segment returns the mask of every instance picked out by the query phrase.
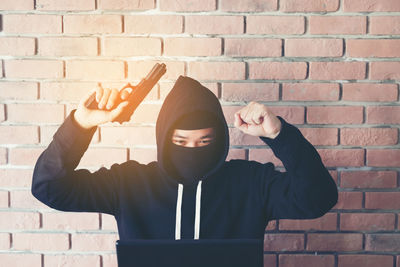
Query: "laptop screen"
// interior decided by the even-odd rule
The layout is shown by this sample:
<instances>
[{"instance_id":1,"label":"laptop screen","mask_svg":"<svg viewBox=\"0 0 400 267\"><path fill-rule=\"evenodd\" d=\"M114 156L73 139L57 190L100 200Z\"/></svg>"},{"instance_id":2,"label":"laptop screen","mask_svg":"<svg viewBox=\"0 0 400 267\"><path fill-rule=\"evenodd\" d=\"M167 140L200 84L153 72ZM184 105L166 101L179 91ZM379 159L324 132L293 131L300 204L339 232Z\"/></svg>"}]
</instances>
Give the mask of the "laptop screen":
<instances>
[{"instance_id":1,"label":"laptop screen","mask_svg":"<svg viewBox=\"0 0 400 267\"><path fill-rule=\"evenodd\" d=\"M181 267L236 267L242 266L251 267L263 267L263 239L182 239L178 240L156 239L137 239L128 241L118 240L116 243L118 266L121 267Z\"/></svg>"}]
</instances>

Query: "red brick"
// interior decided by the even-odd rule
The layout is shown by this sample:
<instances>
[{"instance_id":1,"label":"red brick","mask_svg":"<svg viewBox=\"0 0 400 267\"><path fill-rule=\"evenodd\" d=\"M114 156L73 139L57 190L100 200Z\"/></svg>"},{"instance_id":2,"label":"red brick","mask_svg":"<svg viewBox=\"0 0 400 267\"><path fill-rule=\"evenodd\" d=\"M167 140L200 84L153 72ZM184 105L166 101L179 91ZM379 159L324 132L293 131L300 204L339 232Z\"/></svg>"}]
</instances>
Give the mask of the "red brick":
<instances>
[{"instance_id":1,"label":"red brick","mask_svg":"<svg viewBox=\"0 0 400 267\"><path fill-rule=\"evenodd\" d=\"M346 12L364 12L385 11L393 12L396 11L400 11L400 2L397 0L344 0L343 3L343 10Z\"/></svg>"},{"instance_id":2,"label":"red brick","mask_svg":"<svg viewBox=\"0 0 400 267\"><path fill-rule=\"evenodd\" d=\"M334 255L304 255L292 254L294 255L288 254L280 254L279 257L279 266L282 267L304 266L315 266L334 267L335 265Z\"/></svg>"},{"instance_id":3,"label":"red brick","mask_svg":"<svg viewBox=\"0 0 400 267\"><path fill-rule=\"evenodd\" d=\"M399 124L400 122L400 107L398 106L368 106L366 112L366 122L369 124Z\"/></svg>"},{"instance_id":4,"label":"red brick","mask_svg":"<svg viewBox=\"0 0 400 267\"><path fill-rule=\"evenodd\" d=\"M53 255L45 254L44 257L44 266L85 266L100 267L100 256L98 255L89 255L69 254Z\"/></svg>"},{"instance_id":5,"label":"red brick","mask_svg":"<svg viewBox=\"0 0 400 267\"><path fill-rule=\"evenodd\" d=\"M58 123L63 122L64 118L64 106L60 104L8 104L7 109L8 121L13 122L41 123Z\"/></svg>"},{"instance_id":6,"label":"red brick","mask_svg":"<svg viewBox=\"0 0 400 267\"><path fill-rule=\"evenodd\" d=\"M20 147L16 147L9 150L9 160L11 164L16 165L34 165L41 152L43 151L43 148L36 147L28 148Z\"/></svg>"},{"instance_id":7,"label":"red brick","mask_svg":"<svg viewBox=\"0 0 400 267\"><path fill-rule=\"evenodd\" d=\"M400 209L400 192L366 192L365 195L365 208L368 209Z\"/></svg>"},{"instance_id":8,"label":"red brick","mask_svg":"<svg viewBox=\"0 0 400 267\"><path fill-rule=\"evenodd\" d=\"M307 1L301 0L281 0L280 7L281 10L285 12L330 12L337 11L339 7L339 1L337 0L312 0L314 1L306 0Z\"/></svg>"},{"instance_id":9,"label":"red brick","mask_svg":"<svg viewBox=\"0 0 400 267\"><path fill-rule=\"evenodd\" d=\"M380 57L387 58L394 57L400 57L400 53L398 48L400 47L400 40L378 39L347 39L346 42L346 55L349 57L357 57L361 58Z\"/></svg>"},{"instance_id":10,"label":"red brick","mask_svg":"<svg viewBox=\"0 0 400 267\"><path fill-rule=\"evenodd\" d=\"M114 234L104 234L106 233L96 234L76 233L72 235L72 250L75 251L115 251L115 242L118 238L118 235Z\"/></svg>"},{"instance_id":11,"label":"red brick","mask_svg":"<svg viewBox=\"0 0 400 267\"><path fill-rule=\"evenodd\" d=\"M328 39L306 38L300 39L285 39L285 56L290 57L341 57L343 54L343 39Z\"/></svg>"},{"instance_id":12,"label":"red brick","mask_svg":"<svg viewBox=\"0 0 400 267\"><path fill-rule=\"evenodd\" d=\"M8 253L10 254L4 253L0 253L0 262L5 266L41 266L41 254L34 254L30 252L29 252L25 254L19 253Z\"/></svg>"},{"instance_id":13,"label":"red brick","mask_svg":"<svg viewBox=\"0 0 400 267\"><path fill-rule=\"evenodd\" d=\"M182 33L183 29L183 16L167 15L136 15L134 16L125 16L124 25L125 29L125 33L134 34L147 34L156 33L167 34Z\"/></svg>"},{"instance_id":14,"label":"red brick","mask_svg":"<svg viewBox=\"0 0 400 267\"><path fill-rule=\"evenodd\" d=\"M29 126L7 125L4 125L0 126L0 143L5 144L36 144L39 142L38 127L36 126Z\"/></svg>"},{"instance_id":15,"label":"red brick","mask_svg":"<svg viewBox=\"0 0 400 267\"><path fill-rule=\"evenodd\" d=\"M368 149L367 152L367 166L386 167L396 167L400 166L400 149Z\"/></svg>"},{"instance_id":16,"label":"red brick","mask_svg":"<svg viewBox=\"0 0 400 267\"><path fill-rule=\"evenodd\" d=\"M305 31L305 20L303 16L267 16L255 15L251 15L246 17L246 34L268 34L272 35L293 34L303 34Z\"/></svg>"},{"instance_id":17,"label":"red brick","mask_svg":"<svg viewBox=\"0 0 400 267\"><path fill-rule=\"evenodd\" d=\"M38 83L32 82L1 82L0 85L0 100L36 100L38 97Z\"/></svg>"},{"instance_id":18,"label":"red brick","mask_svg":"<svg viewBox=\"0 0 400 267\"><path fill-rule=\"evenodd\" d=\"M276 267L277 265L277 258L275 254L265 254L264 252L263 257L263 267Z\"/></svg>"},{"instance_id":19,"label":"red brick","mask_svg":"<svg viewBox=\"0 0 400 267\"><path fill-rule=\"evenodd\" d=\"M185 0L160 0L159 4L160 6L160 10L165 11L174 11L178 12L185 11L211 11L216 10L216 0L207 0L199 1L193 0L189 1Z\"/></svg>"},{"instance_id":20,"label":"red brick","mask_svg":"<svg viewBox=\"0 0 400 267\"><path fill-rule=\"evenodd\" d=\"M220 0L219 3L219 9L223 11L234 12L254 12L273 11L277 10L278 6L277 0L263 1L265 0L239 0L235 1L225 0Z\"/></svg>"},{"instance_id":21,"label":"red brick","mask_svg":"<svg viewBox=\"0 0 400 267\"><path fill-rule=\"evenodd\" d=\"M63 71L63 62L58 60L32 60L28 59L26 60L20 59L22 60L5 60L4 65L5 63L5 77L10 78L35 78L39 79L54 78L62 78L64 74Z\"/></svg>"},{"instance_id":22,"label":"red brick","mask_svg":"<svg viewBox=\"0 0 400 267\"><path fill-rule=\"evenodd\" d=\"M98 48L97 39L92 37L45 37L43 38L39 38L38 44L38 51L39 55L46 56L96 56L98 53Z\"/></svg>"},{"instance_id":23,"label":"red brick","mask_svg":"<svg viewBox=\"0 0 400 267\"><path fill-rule=\"evenodd\" d=\"M15 190L10 192L10 206L11 208L22 209L38 209L49 210L50 208L38 200L32 195L31 190Z\"/></svg>"},{"instance_id":24,"label":"red brick","mask_svg":"<svg viewBox=\"0 0 400 267\"><path fill-rule=\"evenodd\" d=\"M400 250L400 234L395 234L392 233L388 234L368 234L366 235L365 246L365 250L368 251L372 251L393 252L399 252Z\"/></svg>"},{"instance_id":25,"label":"red brick","mask_svg":"<svg viewBox=\"0 0 400 267\"><path fill-rule=\"evenodd\" d=\"M310 79L317 80L345 80L364 79L366 74L366 62L310 62Z\"/></svg>"},{"instance_id":26,"label":"red brick","mask_svg":"<svg viewBox=\"0 0 400 267\"><path fill-rule=\"evenodd\" d=\"M323 216L319 218L315 219L301 219L297 220L287 219L283 219L279 220L279 230L299 230L306 231L310 230L329 231L336 231L337 219L337 214L335 213L328 213Z\"/></svg>"},{"instance_id":27,"label":"red brick","mask_svg":"<svg viewBox=\"0 0 400 267\"><path fill-rule=\"evenodd\" d=\"M185 32L195 34L240 34L244 33L244 20L243 16L223 15L209 15L205 16L197 15L189 15L185 17Z\"/></svg>"},{"instance_id":28,"label":"red brick","mask_svg":"<svg viewBox=\"0 0 400 267\"><path fill-rule=\"evenodd\" d=\"M363 194L362 192L339 192L338 201L338 203L331 209L360 209L362 208L362 204Z\"/></svg>"},{"instance_id":29,"label":"red brick","mask_svg":"<svg viewBox=\"0 0 400 267\"><path fill-rule=\"evenodd\" d=\"M153 161L157 161L157 153L156 149L142 148L144 149L137 148L135 149L130 149L130 153L129 157L132 161L133 160L137 161L143 164L145 164L149 163Z\"/></svg>"},{"instance_id":30,"label":"red brick","mask_svg":"<svg viewBox=\"0 0 400 267\"><path fill-rule=\"evenodd\" d=\"M352 267L357 266L370 267L374 267L378 266L383 267L392 267L393 265L393 256L389 255L369 255L362 254L358 255L338 255L338 267Z\"/></svg>"},{"instance_id":31,"label":"red brick","mask_svg":"<svg viewBox=\"0 0 400 267\"><path fill-rule=\"evenodd\" d=\"M188 62L188 75L195 79L202 80L241 80L245 79L245 62Z\"/></svg>"},{"instance_id":32,"label":"red brick","mask_svg":"<svg viewBox=\"0 0 400 267\"><path fill-rule=\"evenodd\" d=\"M97 34L118 33L122 33L122 19L120 15L64 15L64 33L84 33Z\"/></svg>"},{"instance_id":33,"label":"red brick","mask_svg":"<svg viewBox=\"0 0 400 267\"><path fill-rule=\"evenodd\" d=\"M94 10L95 8L95 2L93 1L70 0L67 1L61 0L36 0L36 9L39 10L45 10L60 11L65 10L69 11L90 10Z\"/></svg>"},{"instance_id":34,"label":"red brick","mask_svg":"<svg viewBox=\"0 0 400 267\"><path fill-rule=\"evenodd\" d=\"M104 230L109 230L118 231L117 227L117 223L115 217L112 215L107 214L103 213L101 215L101 229Z\"/></svg>"},{"instance_id":35,"label":"red brick","mask_svg":"<svg viewBox=\"0 0 400 267\"><path fill-rule=\"evenodd\" d=\"M256 136L249 135L244 133L236 128L229 128L230 145L232 146L239 145L243 146L258 145L265 145L265 143Z\"/></svg>"},{"instance_id":36,"label":"red brick","mask_svg":"<svg viewBox=\"0 0 400 267\"><path fill-rule=\"evenodd\" d=\"M281 250L290 251L303 250L304 248L304 234L284 234L280 233L278 234L272 233L270 234L265 234L264 237L264 251L283 251Z\"/></svg>"},{"instance_id":37,"label":"red brick","mask_svg":"<svg viewBox=\"0 0 400 267\"><path fill-rule=\"evenodd\" d=\"M117 163L124 163L127 159L127 152L126 148L89 148L83 156L79 164L80 167L105 167L109 168L112 164Z\"/></svg>"},{"instance_id":38,"label":"red brick","mask_svg":"<svg viewBox=\"0 0 400 267\"><path fill-rule=\"evenodd\" d=\"M35 233L13 233L13 248L17 250L42 251L42 250L51 251L61 251L68 250L69 248L68 234L48 233L42 233L39 232Z\"/></svg>"},{"instance_id":39,"label":"red brick","mask_svg":"<svg viewBox=\"0 0 400 267\"><path fill-rule=\"evenodd\" d=\"M93 230L99 230L99 214L93 213L75 213L67 212L69 213L59 212L42 212L43 229L50 230Z\"/></svg>"},{"instance_id":40,"label":"red brick","mask_svg":"<svg viewBox=\"0 0 400 267\"><path fill-rule=\"evenodd\" d=\"M2 0L0 3L0 10L33 10L34 8L34 1L30 0ZM0 261L1 263L1 259Z\"/></svg>"},{"instance_id":41,"label":"red brick","mask_svg":"<svg viewBox=\"0 0 400 267\"><path fill-rule=\"evenodd\" d=\"M395 215L387 213L342 213L340 216L340 230L349 231L371 231L390 230L394 230L395 224Z\"/></svg>"},{"instance_id":42,"label":"red brick","mask_svg":"<svg viewBox=\"0 0 400 267\"><path fill-rule=\"evenodd\" d=\"M7 157L8 159L7 152L7 148L0 148L0 165L6 164L7 162Z\"/></svg>"},{"instance_id":43,"label":"red brick","mask_svg":"<svg viewBox=\"0 0 400 267\"><path fill-rule=\"evenodd\" d=\"M128 76L129 80L137 80L139 81L145 77L152 68L157 61L151 61L148 60L144 61L128 61ZM161 81L166 79L170 79L175 80L181 75L185 75L184 62L172 61L165 61L167 71L160 80Z\"/></svg>"},{"instance_id":44,"label":"red brick","mask_svg":"<svg viewBox=\"0 0 400 267\"><path fill-rule=\"evenodd\" d=\"M308 18L309 28L309 34L318 34L329 35L333 34L348 35L357 35L366 33L367 23L366 17L362 16L311 16Z\"/></svg>"},{"instance_id":45,"label":"red brick","mask_svg":"<svg viewBox=\"0 0 400 267\"><path fill-rule=\"evenodd\" d=\"M269 220L265 229L267 231L271 231L278 230L277 227L277 220L270 220L270 222Z\"/></svg>"},{"instance_id":46,"label":"red brick","mask_svg":"<svg viewBox=\"0 0 400 267\"><path fill-rule=\"evenodd\" d=\"M31 186L33 170L21 169L7 168L9 169L3 168L5 169L0 169L0 187L23 187L27 188Z\"/></svg>"},{"instance_id":47,"label":"red brick","mask_svg":"<svg viewBox=\"0 0 400 267\"><path fill-rule=\"evenodd\" d=\"M282 83L282 100L287 101L339 101L339 95L340 89L339 84L335 83Z\"/></svg>"},{"instance_id":48,"label":"red brick","mask_svg":"<svg viewBox=\"0 0 400 267\"><path fill-rule=\"evenodd\" d=\"M322 159L322 160L326 166L342 166L346 167L353 166L364 166L364 154L365 154L363 149L319 149L318 152L319 152Z\"/></svg>"},{"instance_id":49,"label":"red brick","mask_svg":"<svg viewBox=\"0 0 400 267\"><path fill-rule=\"evenodd\" d=\"M370 62L370 79L373 80L395 80L400 79L400 62Z\"/></svg>"},{"instance_id":50,"label":"red brick","mask_svg":"<svg viewBox=\"0 0 400 267\"><path fill-rule=\"evenodd\" d=\"M48 34L61 33L62 27L62 17L58 15L31 14L30 14L6 14L2 16L3 23L2 28L3 32L8 33L13 33L22 34L26 33L30 34L32 33L43 34Z\"/></svg>"},{"instance_id":51,"label":"red brick","mask_svg":"<svg viewBox=\"0 0 400 267\"><path fill-rule=\"evenodd\" d=\"M249 79L269 79L273 80L278 79L286 80L293 79L297 80L301 79L305 79L307 75L307 63L303 62L249 62Z\"/></svg>"},{"instance_id":52,"label":"red brick","mask_svg":"<svg viewBox=\"0 0 400 267\"><path fill-rule=\"evenodd\" d=\"M223 83L222 86L222 96L221 96L224 101L233 101L231 102L238 101L279 101L279 85L275 83Z\"/></svg>"},{"instance_id":53,"label":"red brick","mask_svg":"<svg viewBox=\"0 0 400 267\"><path fill-rule=\"evenodd\" d=\"M341 128L341 145L364 146L368 146L389 145L393 145L397 144L398 140L398 129L394 128L390 129L391 128Z\"/></svg>"},{"instance_id":54,"label":"red brick","mask_svg":"<svg viewBox=\"0 0 400 267\"><path fill-rule=\"evenodd\" d=\"M122 128L108 127L102 127L101 143L104 144L121 145L125 146L127 145L131 146L140 144L141 145L155 145L155 136L154 127L126 127ZM135 115L131 116L134 120Z\"/></svg>"},{"instance_id":55,"label":"red brick","mask_svg":"<svg viewBox=\"0 0 400 267\"><path fill-rule=\"evenodd\" d=\"M9 192L7 191L0 191L0 208L9 208Z\"/></svg>"},{"instance_id":56,"label":"red brick","mask_svg":"<svg viewBox=\"0 0 400 267\"><path fill-rule=\"evenodd\" d=\"M400 34L400 17L396 16L373 16L369 17L369 34L381 35L385 34L386 35L391 35Z\"/></svg>"},{"instance_id":57,"label":"red brick","mask_svg":"<svg viewBox=\"0 0 400 267\"><path fill-rule=\"evenodd\" d=\"M155 1L151 0L128 0L130 1L122 0L98 0L98 9L103 10L142 10L151 9L155 8Z\"/></svg>"},{"instance_id":58,"label":"red brick","mask_svg":"<svg viewBox=\"0 0 400 267\"><path fill-rule=\"evenodd\" d=\"M35 39L33 38L17 37L1 37L0 40L0 55L17 56L30 56L35 54Z\"/></svg>"},{"instance_id":59,"label":"red brick","mask_svg":"<svg viewBox=\"0 0 400 267\"><path fill-rule=\"evenodd\" d=\"M222 42L221 38L192 38L181 37L177 38L165 38L164 43L164 55L171 56L220 56L222 51Z\"/></svg>"},{"instance_id":60,"label":"red brick","mask_svg":"<svg viewBox=\"0 0 400 267\"><path fill-rule=\"evenodd\" d=\"M347 188L397 188L397 173L393 171L347 171L345 172L341 172L341 182L340 187Z\"/></svg>"},{"instance_id":61,"label":"red brick","mask_svg":"<svg viewBox=\"0 0 400 267\"><path fill-rule=\"evenodd\" d=\"M69 79L97 80L99 79L116 80L124 79L125 67L123 61L99 60L72 60L66 62L66 77Z\"/></svg>"},{"instance_id":62,"label":"red brick","mask_svg":"<svg viewBox=\"0 0 400 267\"><path fill-rule=\"evenodd\" d=\"M126 37L122 38L116 37L110 37L104 39L103 45L102 54L108 56L157 56L161 55L161 40L157 38L143 38L139 37L131 38Z\"/></svg>"},{"instance_id":63,"label":"red brick","mask_svg":"<svg viewBox=\"0 0 400 267\"><path fill-rule=\"evenodd\" d=\"M3 250L8 250L10 247L10 234L8 233L0 233L0 249ZM0 259L1 261L1 256Z\"/></svg>"},{"instance_id":64,"label":"red brick","mask_svg":"<svg viewBox=\"0 0 400 267\"><path fill-rule=\"evenodd\" d=\"M308 106L307 109L307 122L311 124L361 124L363 120L363 106Z\"/></svg>"},{"instance_id":65,"label":"red brick","mask_svg":"<svg viewBox=\"0 0 400 267\"><path fill-rule=\"evenodd\" d=\"M398 90L396 84L385 84L363 83L343 83L343 93L342 100L351 101L371 101L375 102L386 101L397 101L398 95Z\"/></svg>"},{"instance_id":66,"label":"red brick","mask_svg":"<svg viewBox=\"0 0 400 267\"><path fill-rule=\"evenodd\" d=\"M170 82L166 81L160 83L160 99L162 100L166 99L165 98L170 92L174 85L174 82ZM218 90L219 92L218 86L219 88L218 83L214 82L202 82L202 86L203 85L208 88L211 92L213 92L216 97L220 97L217 95L219 95Z\"/></svg>"},{"instance_id":67,"label":"red brick","mask_svg":"<svg viewBox=\"0 0 400 267\"><path fill-rule=\"evenodd\" d=\"M307 241L306 250L319 251L355 251L362 250L362 234L354 233L355 234L349 233L329 233L325 234L315 233L309 233Z\"/></svg>"},{"instance_id":68,"label":"red brick","mask_svg":"<svg viewBox=\"0 0 400 267\"><path fill-rule=\"evenodd\" d=\"M3 211L1 212L0 213L0 217L4 218L8 218L7 219L1 220L0 223L0 229L10 231L10 230L19 229L27 230L30 229L38 229L40 226L40 220L39 213L33 212L28 212L12 211L14 212L8 211Z\"/></svg>"},{"instance_id":69,"label":"red brick","mask_svg":"<svg viewBox=\"0 0 400 267\"><path fill-rule=\"evenodd\" d=\"M306 127L308 128L299 128L299 129L305 138L313 145L319 145L334 146L338 144L338 129L336 128L310 128Z\"/></svg>"},{"instance_id":70,"label":"red brick","mask_svg":"<svg viewBox=\"0 0 400 267\"><path fill-rule=\"evenodd\" d=\"M44 100L59 101L65 101L78 102L90 89L98 87L96 86L98 85L94 82L42 82L40 88L40 98Z\"/></svg>"},{"instance_id":71,"label":"red brick","mask_svg":"<svg viewBox=\"0 0 400 267\"><path fill-rule=\"evenodd\" d=\"M229 56L248 57L282 57L282 39L249 38L225 38L224 42L225 48L225 55Z\"/></svg>"},{"instance_id":72,"label":"red brick","mask_svg":"<svg viewBox=\"0 0 400 267\"><path fill-rule=\"evenodd\" d=\"M117 255L115 254L103 254L105 255L101 255L103 264L102 267L113 267L117 266Z\"/></svg>"}]
</instances>

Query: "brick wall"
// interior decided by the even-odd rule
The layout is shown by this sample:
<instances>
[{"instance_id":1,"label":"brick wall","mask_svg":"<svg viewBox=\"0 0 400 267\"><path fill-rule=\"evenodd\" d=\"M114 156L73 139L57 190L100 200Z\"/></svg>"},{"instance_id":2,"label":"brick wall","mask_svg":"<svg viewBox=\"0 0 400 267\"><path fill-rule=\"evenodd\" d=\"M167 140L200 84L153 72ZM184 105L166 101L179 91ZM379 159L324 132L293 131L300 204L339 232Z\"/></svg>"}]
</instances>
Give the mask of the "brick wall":
<instances>
[{"instance_id":1,"label":"brick wall","mask_svg":"<svg viewBox=\"0 0 400 267\"><path fill-rule=\"evenodd\" d=\"M284 171L282 164L257 138L243 135L233 127L233 113L251 101L259 101L296 126L317 149L339 187L339 202L328 214L315 220L282 220L270 222L265 232L265 267L310 266L340 267L355 266L400 267L400 169L399 130L400 118L399 95L400 69L400 0L392 0L145 0L1 0L0 65L0 262L2 266L84 266L107 267L116 265L114 241L118 238L114 219L105 214L60 212L41 204L29 193L33 169L38 156L47 146L56 130L84 94L99 82L108 87L120 88L127 82L137 83L150 69L155 62L167 63L168 72L135 113L130 122L120 126L112 123L101 125L78 167L92 170L133 159L145 163L156 159L154 127L158 112L166 95L179 75L188 75L207 85L220 98L230 129L232 147L228 157L274 162L279 170Z\"/></svg>"}]
</instances>

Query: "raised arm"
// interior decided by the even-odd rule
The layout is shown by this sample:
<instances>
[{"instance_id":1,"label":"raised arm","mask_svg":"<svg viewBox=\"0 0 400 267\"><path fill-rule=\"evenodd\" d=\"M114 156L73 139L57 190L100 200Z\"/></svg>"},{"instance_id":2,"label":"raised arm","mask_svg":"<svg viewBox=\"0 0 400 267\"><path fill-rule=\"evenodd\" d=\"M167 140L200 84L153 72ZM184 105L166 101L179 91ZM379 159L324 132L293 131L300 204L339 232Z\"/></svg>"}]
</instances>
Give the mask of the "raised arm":
<instances>
[{"instance_id":1,"label":"raised arm","mask_svg":"<svg viewBox=\"0 0 400 267\"><path fill-rule=\"evenodd\" d=\"M280 172L276 170L274 165L270 162L263 164L255 161L251 161L255 168L257 180L262 198L264 211L268 220L279 219L309 219L321 217L327 212L337 203L338 197L338 193L336 184L321 160L320 156L314 147L304 137L298 128L288 123L280 116L276 116L263 105L253 102L249 111L243 110L236 115L244 114L240 121L236 118L235 126L239 127L245 123L254 133L256 128L260 131L257 134L261 140L270 146L275 156L280 159L285 167L286 172ZM246 118L246 114L254 114ZM257 117L263 117L258 122ZM275 117L280 122L276 123ZM253 122L248 118L253 118Z\"/></svg>"}]
</instances>

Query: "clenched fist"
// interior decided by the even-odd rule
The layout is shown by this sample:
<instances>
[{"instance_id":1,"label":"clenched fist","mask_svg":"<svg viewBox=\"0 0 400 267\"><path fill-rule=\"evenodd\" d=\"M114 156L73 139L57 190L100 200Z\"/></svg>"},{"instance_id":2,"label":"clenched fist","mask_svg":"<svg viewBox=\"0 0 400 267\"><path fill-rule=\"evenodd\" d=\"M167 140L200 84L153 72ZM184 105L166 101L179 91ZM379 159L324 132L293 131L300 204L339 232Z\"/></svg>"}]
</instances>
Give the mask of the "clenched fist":
<instances>
[{"instance_id":1,"label":"clenched fist","mask_svg":"<svg viewBox=\"0 0 400 267\"><path fill-rule=\"evenodd\" d=\"M282 126L280 121L278 117L269 110L265 105L252 101L246 106L241 109L234 114L235 117L234 126L243 132L250 135L257 136L261 136L270 138L274 139L280 132Z\"/></svg>"}]
</instances>

